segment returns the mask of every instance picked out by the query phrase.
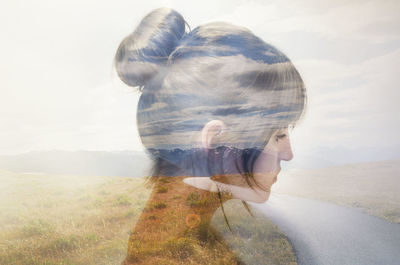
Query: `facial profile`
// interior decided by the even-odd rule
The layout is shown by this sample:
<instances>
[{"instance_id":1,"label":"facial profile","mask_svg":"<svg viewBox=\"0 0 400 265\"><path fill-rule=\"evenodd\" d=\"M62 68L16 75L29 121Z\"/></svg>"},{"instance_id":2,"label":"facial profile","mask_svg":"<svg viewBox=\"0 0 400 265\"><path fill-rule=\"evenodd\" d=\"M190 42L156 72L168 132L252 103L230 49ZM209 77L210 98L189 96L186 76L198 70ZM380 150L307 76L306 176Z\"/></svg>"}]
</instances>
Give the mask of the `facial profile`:
<instances>
[{"instance_id":1,"label":"facial profile","mask_svg":"<svg viewBox=\"0 0 400 265\"><path fill-rule=\"evenodd\" d=\"M184 182L190 185L197 187L201 189L215 191L217 186L221 190L231 193L233 198L260 203L267 201L270 194L272 185L276 182L281 168L280 164L281 160L289 161L294 157L291 148L289 135L289 131L287 128L278 130L272 135L268 143L259 155L254 163L253 174L253 178L246 182L238 172L235 174L213 176L209 179L200 177L193 177L184 179ZM219 129L213 128L220 133L221 133ZM214 125L219 123L214 121ZM227 167L231 166L228 162ZM228 171L226 168L224 171Z\"/></svg>"},{"instance_id":2,"label":"facial profile","mask_svg":"<svg viewBox=\"0 0 400 265\"><path fill-rule=\"evenodd\" d=\"M282 160L286 161L290 161L293 157L289 135L289 129L282 129L276 131L271 137L268 143L255 162L254 167L254 179L258 186L262 189L267 193L265 201L268 199L271 189L272 185L276 182L281 169L281 165L280 164Z\"/></svg>"}]
</instances>

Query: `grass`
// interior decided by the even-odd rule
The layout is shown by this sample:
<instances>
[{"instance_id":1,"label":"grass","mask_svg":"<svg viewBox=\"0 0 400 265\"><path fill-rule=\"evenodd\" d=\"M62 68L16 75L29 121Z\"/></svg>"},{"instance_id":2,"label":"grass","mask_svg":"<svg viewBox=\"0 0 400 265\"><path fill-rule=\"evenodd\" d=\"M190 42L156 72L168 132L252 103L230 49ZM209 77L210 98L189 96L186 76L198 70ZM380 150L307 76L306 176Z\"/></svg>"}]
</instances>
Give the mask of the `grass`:
<instances>
[{"instance_id":1,"label":"grass","mask_svg":"<svg viewBox=\"0 0 400 265\"><path fill-rule=\"evenodd\" d=\"M224 216L221 210L219 196L205 191L186 186L179 177L168 179L168 184L160 182L156 185L144 212L130 236L127 260L129 264L172 264L176 265L197 264L279 264L292 265L296 264L296 258L289 242L276 226L264 218L254 219L245 209L240 201L231 199L229 195L221 194L222 200L227 200L225 212L232 229L232 233L227 227ZM168 186L168 193L159 193L158 188ZM192 216L192 220L187 217Z\"/></svg>"},{"instance_id":2,"label":"grass","mask_svg":"<svg viewBox=\"0 0 400 265\"><path fill-rule=\"evenodd\" d=\"M163 202L156 202L158 203L154 203L153 206L155 209L163 209L167 207L167 204Z\"/></svg>"},{"instance_id":3,"label":"grass","mask_svg":"<svg viewBox=\"0 0 400 265\"><path fill-rule=\"evenodd\" d=\"M129 252L129 264L228 264L262 264L269 265L278 264L293 265L297 264L296 259L291 246L284 235L270 222L256 214L255 218L249 216L247 212L242 206L240 201L234 200L225 204L225 211L232 228L232 233L227 227L221 210L217 210L210 223L201 222L195 229L188 229L180 237L176 237L166 240L148 240L147 238L155 236L147 233L144 239L131 238ZM164 212L158 211L152 213L146 218L147 226L150 230L159 228L158 224L150 228L152 223L157 224L158 220L168 220L172 223L174 216L169 215ZM157 235L164 232L157 229ZM244 263L237 263L239 259Z\"/></svg>"},{"instance_id":4,"label":"grass","mask_svg":"<svg viewBox=\"0 0 400 265\"><path fill-rule=\"evenodd\" d=\"M170 183L170 181L169 177L161 177L157 179L159 180L158 181L161 183Z\"/></svg>"},{"instance_id":5,"label":"grass","mask_svg":"<svg viewBox=\"0 0 400 265\"><path fill-rule=\"evenodd\" d=\"M199 194L191 192L186 198L186 202L189 206L193 208L194 207L202 207L207 205L208 201L208 199L206 198L202 198Z\"/></svg>"},{"instance_id":6,"label":"grass","mask_svg":"<svg viewBox=\"0 0 400 265\"><path fill-rule=\"evenodd\" d=\"M196 255L196 241L192 240L188 238L179 238L177 239L169 240L162 245L163 249L167 254L168 256L176 258L177 257L182 260L182 259L186 259L193 255Z\"/></svg>"},{"instance_id":7,"label":"grass","mask_svg":"<svg viewBox=\"0 0 400 265\"><path fill-rule=\"evenodd\" d=\"M19 174L0 171L0 264L15 265L78 265L82 264L92 265L119 264L126 257L127 245L130 232L143 209L150 192L143 184L144 179L128 179L120 177L92 177L82 176Z\"/></svg>"},{"instance_id":8,"label":"grass","mask_svg":"<svg viewBox=\"0 0 400 265\"><path fill-rule=\"evenodd\" d=\"M281 233L277 227L268 220L264 218L262 214L253 209L252 212L255 217L249 217L249 213L241 206L241 202L237 200L233 200L224 204L224 209L229 221L232 231L229 230L225 223L221 209L218 210L214 216L211 223L222 235L225 240L232 249L236 256L246 264L251 264L255 265L260 264L297 264L296 259L291 246L286 237Z\"/></svg>"},{"instance_id":9,"label":"grass","mask_svg":"<svg viewBox=\"0 0 400 265\"><path fill-rule=\"evenodd\" d=\"M45 220L41 219L32 219L22 226L21 230L20 234L21 232L22 237L42 236L44 236L52 232L53 228L51 224Z\"/></svg>"},{"instance_id":10,"label":"grass","mask_svg":"<svg viewBox=\"0 0 400 265\"><path fill-rule=\"evenodd\" d=\"M186 229L181 238L172 238L157 242L152 241L150 245L130 239L140 215L148 216L146 220L156 228L160 222L170 224L169 229L173 229L186 218L177 206L182 201L183 206L195 212L210 206L209 202L197 193L171 193L173 180L165 178L159 181L163 184L153 193L165 199L152 203L147 203L151 190L147 189L143 179L130 179L118 177L96 177L57 175L16 174L9 172L0 172L0 264L15 265L98 265L119 264L126 258L128 245L133 246L129 258L133 264L139 263L145 255L150 257L151 262L142 264L208 264L235 264L235 257L239 257L250 264L257 264L257 257L267 254L270 259L263 264L296 264L295 257L289 243L276 227L264 219L254 222L241 205L228 202L225 207L233 232L226 230L225 220L220 210L215 213L210 224L203 221L194 229ZM227 251L226 245L219 242L226 241L234 251Z\"/></svg>"},{"instance_id":11,"label":"grass","mask_svg":"<svg viewBox=\"0 0 400 265\"><path fill-rule=\"evenodd\" d=\"M157 190L158 193L167 193L168 191L168 187L166 187L162 186L164 187L159 187Z\"/></svg>"},{"instance_id":12,"label":"grass","mask_svg":"<svg viewBox=\"0 0 400 265\"><path fill-rule=\"evenodd\" d=\"M186 201L189 205L190 206L192 207L199 203L200 198L200 195L196 193L193 192L188 195L187 194Z\"/></svg>"},{"instance_id":13,"label":"grass","mask_svg":"<svg viewBox=\"0 0 400 265\"><path fill-rule=\"evenodd\" d=\"M114 205L117 206L128 206L132 204L132 200L131 197L126 194L121 194L117 196L114 202Z\"/></svg>"}]
</instances>

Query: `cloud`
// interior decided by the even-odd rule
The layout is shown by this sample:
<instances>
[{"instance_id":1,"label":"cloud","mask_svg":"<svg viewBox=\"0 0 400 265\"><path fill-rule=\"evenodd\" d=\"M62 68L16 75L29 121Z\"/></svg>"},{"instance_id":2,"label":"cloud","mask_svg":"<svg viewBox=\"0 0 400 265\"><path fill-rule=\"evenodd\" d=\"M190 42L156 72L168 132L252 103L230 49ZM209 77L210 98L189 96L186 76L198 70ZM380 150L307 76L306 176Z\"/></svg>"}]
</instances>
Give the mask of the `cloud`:
<instances>
[{"instance_id":1,"label":"cloud","mask_svg":"<svg viewBox=\"0 0 400 265\"><path fill-rule=\"evenodd\" d=\"M303 121L294 131L297 149L305 150L315 146L387 146L399 143L398 135L400 126L398 118L399 78L397 70L399 64L400 32L399 1L337 1L323 2L315 0L291 1L238 1L194 1L153 1L149 3L134 1L80 1L50 2L8 1L0 11L0 28L3 33L0 69L3 73L0 80L0 149L2 153L13 153L37 149L91 149L95 150L132 149L142 149L135 125L136 104L139 94L117 91L124 88L116 76L112 76L112 62L117 48L122 39L131 32L143 16L153 9L167 4L182 13L192 28L208 22L225 21L248 28L258 36L284 52L294 63L305 83L309 97L309 106ZM196 108L187 100L187 110L180 115L203 115L217 108L218 102L210 99L208 107ZM255 94L252 105L232 97L232 107L245 109L254 106L265 106L266 102ZM231 87L235 85L233 77L222 77L210 74L210 79L216 86ZM233 58L225 67L227 72L243 71L241 61ZM186 133L180 132L179 137L187 137ZM191 122L189 117L182 122ZM149 106L155 109L161 106Z\"/></svg>"},{"instance_id":2,"label":"cloud","mask_svg":"<svg viewBox=\"0 0 400 265\"><path fill-rule=\"evenodd\" d=\"M398 134L400 130L400 121L395 114L400 110L397 101L399 94L397 85L400 81L395 69L400 61L400 48L396 51L370 59L362 63L349 65L328 61L316 60L299 61L298 64L306 78L306 84L309 96L308 111L302 125L295 129L297 148L304 150L317 146L336 146L340 145L355 148L384 146L388 147L399 144Z\"/></svg>"},{"instance_id":3,"label":"cloud","mask_svg":"<svg viewBox=\"0 0 400 265\"><path fill-rule=\"evenodd\" d=\"M248 113L253 113L257 111L257 110L260 111L259 109L252 107L254 108L247 109L239 107L229 107L227 108L219 108L215 109L212 113L214 115L220 116L237 115ZM258 114L258 111L257 113L254 114Z\"/></svg>"}]
</instances>

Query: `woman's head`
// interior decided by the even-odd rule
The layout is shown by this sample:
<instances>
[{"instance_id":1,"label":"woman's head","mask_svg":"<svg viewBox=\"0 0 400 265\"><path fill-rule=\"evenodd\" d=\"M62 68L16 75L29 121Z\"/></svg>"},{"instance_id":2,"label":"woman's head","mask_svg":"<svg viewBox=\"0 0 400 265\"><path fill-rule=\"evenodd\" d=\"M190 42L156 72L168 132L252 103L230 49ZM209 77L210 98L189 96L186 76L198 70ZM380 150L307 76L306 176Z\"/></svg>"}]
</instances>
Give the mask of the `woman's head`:
<instances>
[{"instance_id":1,"label":"woman's head","mask_svg":"<svg viewBox=\"0 0 400 265\"><path fill-rule=\"evenodd\" d=\"M142 142L159 163L163 162L185 173L197 167L197 174L215 175L225 173L228 164L241 173L252 173L255 162L267 145L272 135L294 123L299 119L304 107L306 98L304 84L298 72L288 58L281 52L256 36L249 29L221 22L209 23L198 27L189 32L185 31L185 21L179 13L171 9L161 8L153 11L145 17L135 31L123 40L116 54L115 61L116 70L123 81L129 85L140 87L142 94L139 101L137 116L138 128Z\"/></svg>"}]
</instances>

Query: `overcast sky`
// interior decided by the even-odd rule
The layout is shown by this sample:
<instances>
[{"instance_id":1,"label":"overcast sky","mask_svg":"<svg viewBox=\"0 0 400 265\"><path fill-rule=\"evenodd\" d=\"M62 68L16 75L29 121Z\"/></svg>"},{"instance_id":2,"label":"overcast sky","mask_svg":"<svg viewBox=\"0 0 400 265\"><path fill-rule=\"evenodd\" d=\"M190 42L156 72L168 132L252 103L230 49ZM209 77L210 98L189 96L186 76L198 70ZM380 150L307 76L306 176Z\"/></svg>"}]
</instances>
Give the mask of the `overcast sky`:
<instances>
[{"instance_id":1,"label":"overcast sky","mask_svg":"<svg viewBox=\"0 0 400 265\"><path fill-rule=\"evenodd\" d=\"M216 1L146 1L57 0L45 1L12 0L1 3L0 14L1 47L0 52L0 154L12 154L35 150L63 149L70 150L142 150L136 127L136 108L139 95L121 83L113 71L112 63L115 52L122 39L131 32L143 17L152 9L164 6L173 8L182 14L192 28L207 22L224 21L247 27L255 34L284 52L297 67L306 84L308 96L307 112L302 122L294 131L293 142L295 154L310 154L320 148L370 150L376 148L387 150L400 145L399 93L400 37L400 1L394 1L255 1L236 0Z\"/></svg>"}]
</instances>

